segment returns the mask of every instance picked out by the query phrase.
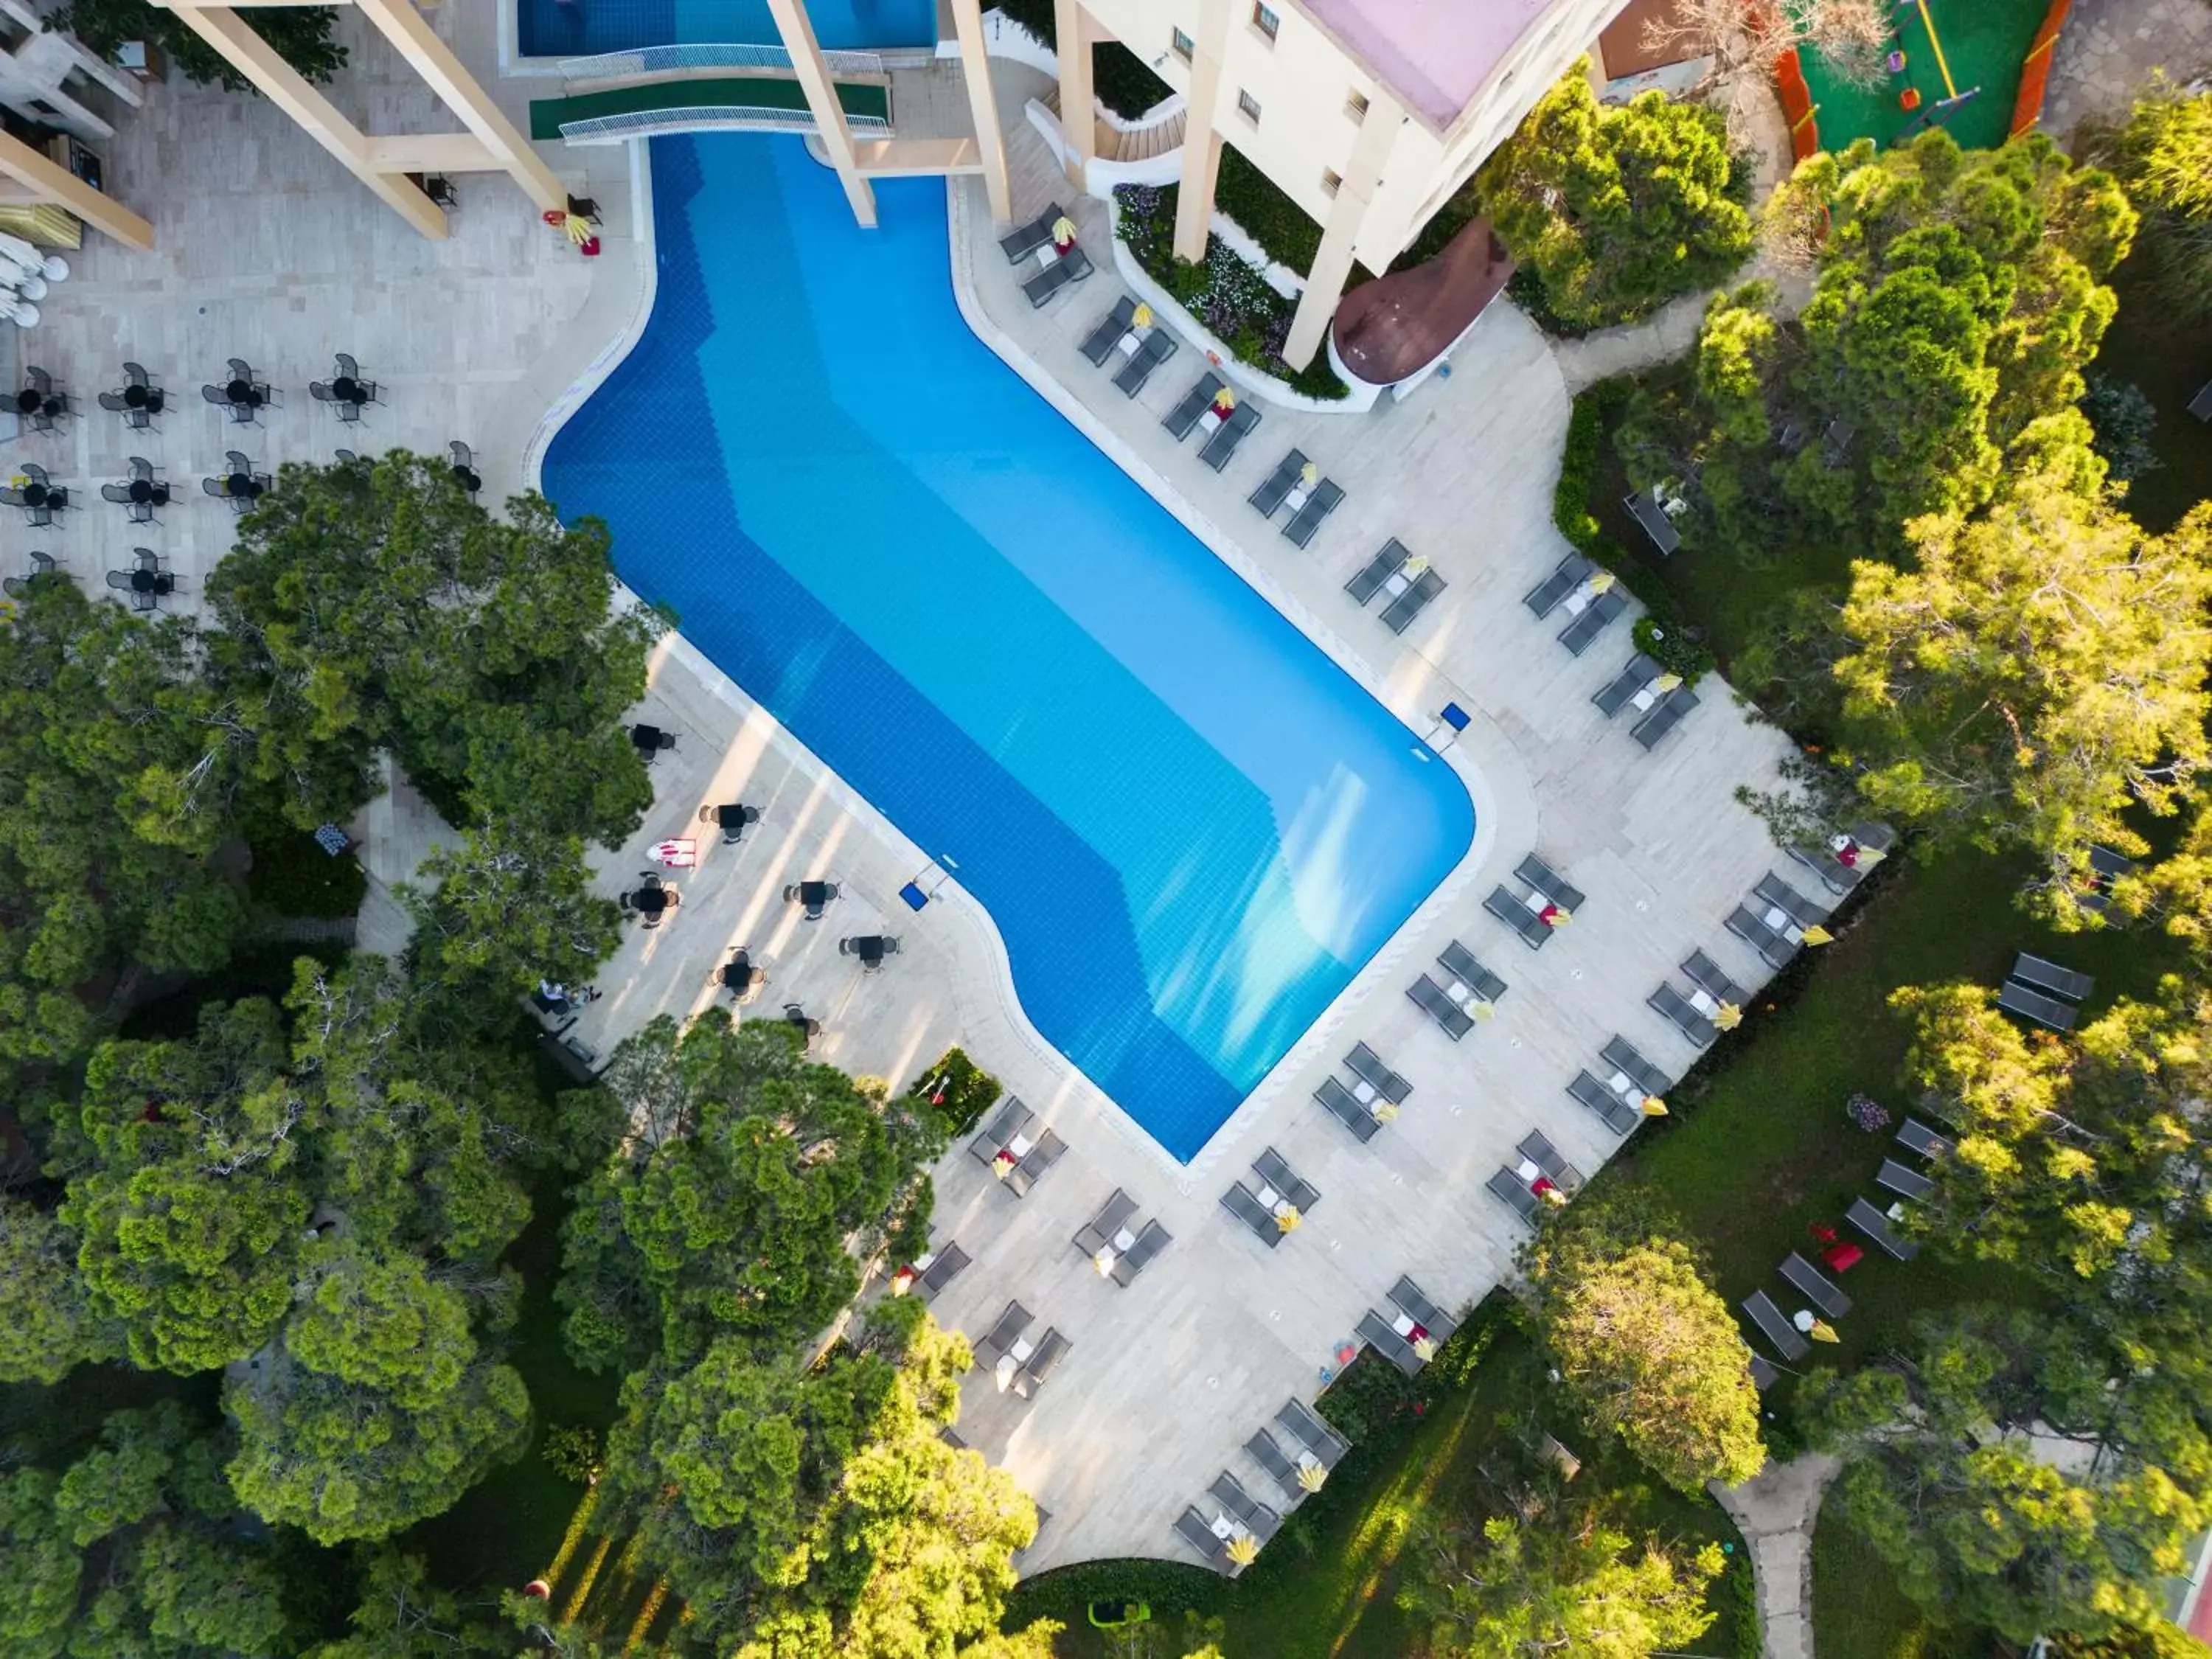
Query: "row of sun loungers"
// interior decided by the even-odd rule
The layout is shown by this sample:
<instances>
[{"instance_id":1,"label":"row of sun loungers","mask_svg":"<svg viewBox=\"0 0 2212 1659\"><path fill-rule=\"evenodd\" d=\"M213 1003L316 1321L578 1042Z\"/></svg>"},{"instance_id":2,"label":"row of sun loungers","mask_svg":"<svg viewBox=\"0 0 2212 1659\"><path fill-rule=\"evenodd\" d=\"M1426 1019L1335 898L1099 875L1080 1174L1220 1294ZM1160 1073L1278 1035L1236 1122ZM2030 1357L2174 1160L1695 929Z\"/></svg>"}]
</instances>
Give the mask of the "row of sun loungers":
<instances>
[{"instance_id":1,"label":"row of sun loungers","mask_svg":"<svg viewBox=\"0 0 2212 1659\"><path fill-rule=\"evenodd\" d=\"M972 1347L975 1365L1002 1376L1003 1385L1024 1399L1031 1398L1057 1369L1073 1346L1054 1328L1049 1328L1033 1344L1024 1335L1035 1317L1017 1301L1011 1301L990 1332Z\"/></svg>"},{"instance_id":2,"label":"row of sun loungers","mask_svg":"<svg viewBox=\"0 0 2212 1659\"><path fill-rule=\"evenodd\" d=\"M1247 498L1263 518L1272 519L1275 513L1288 506L1291 514L1281 530L1285 538L1301 549L1309 545L1320 526L1343 500L1346 492L1330 478L1319 478L1309 486L1303 477L1310 463L1301 451L1292 448L1273 471Z\"/></svg>"},{"instance_id":3,"label":"row of sun loungers","mask_svg":"<svg viewBox=\"0 0 2212 1659\"><path fill-rule=\"evenodd\" d=\"M1580 554L1570 553L1551 575L1524 596L1524 604L1539 620L1548 619L1555 611L1564 608L1571 618L1559 637L1572 655L1579 656L1627 605L1627 596L1616 580Z\"/></svg>"},{"instance_id":4,"label":"row of sun loungers","mask_svg":"<svg viewBox=\"0 0 2212 1659\"><path fill-rule=\"evenodd\" d=\"M1011 1095L993 1122L971 1144L971 1154L998 1174L1002 1186L1018 1198L1025 1197L1033 1186L1067 1151L1066 1145L1051 1127L1039 1128L1036 1115Z\"/></svg>"},{"instance_id":5,"label":"row of sun loungers","mask_svg":"<svg viewBox=\"0 0 2212 1659\"><path fill-rule=\"evenodd\" d=\"M1458 1328L1457 1322L1445 1316L1408 1276L1401 1275L1389 1295L1398 1311L1389 1319L1371 1310L1364 1314L1356 1328L1357 1334L1408 1376L1416 1375L1429 1360L1423 1347L1443 1343Z\"/></svg>"},{"instance_id":6,"label":"row of sun loungers","mask_svg":"<svg viewBox=\"0 0 2212 1659\"><path fill-rule=\"evenodd\" d=\"M1503 1165L1486 1184L1487 1188L1532 1226L1548 1202L1537 1188L1540 1181L1547 1183L1564 1199L1572 1197L1583 1185L1584 1177L1558 1151L1540 1131L1532 1131L1517 1146L1518 1165Z\"/></svg>"},{"instance_id":7,"label":"row of sun loungers","mask_svg":"<svg viewBox=\"0 0 2212 1659\"><path fill-rule=\"evenodd\" d=\"M2094 990L2094 978L2025 952L2017 957L2012 972L1999 991L1998 1006L2057 1030L2070 1030L2079 1013L2079 1006Z\"/></svg>"},{"instance_id":8,"label":"row of sun loungers","mask_svg":"<svg viewBox=\"0 0 2212 1659\"><path fill-rule=\"evenodd\" d=\"M1771 967L1779 969L1795 956L1802 941L1804 930L1820 922L1826 910L1802 896L1771 871L1754 888L1751 898L1731 915L1725 924L1729 930L1756 949Z\"/></svg>"},{"instance_id":9,"label":"row of sun loungers","mask_svg":"<svg viewBox=\"0 0 2212 1659\"><path fill-rule=\"evenodd\" d=\"M1346 592L1363 608L1379 593L1389 600L1381 614L1382 623L1394 633L1401 634L1446 586L1443 578L1423 561L1417 570L1415 556L1395 537L1346 584Z\"/></svg>"},{"instance_id":10,"label":"row of sun loungers","mask_svg":"<svg viewBox=\"0 0 2212 1659\"><path fill-rule=\"evenodd\" d=\"M1272 1146L1254 1160L1251 1169L1258 1184L1256 1190L1240 1179L1224 1194L1220 1202L1270 1249L1277 1248L1288 1230L1282 1224L1291 1212L1303 1217L1319 1201L1319 1191L1299 1176Z\"/></svg>"},{"instance_id":11,"label":"row of sun loungers","mask_svg":"<svg viewBox=\"0 0 2212 1659\"><path fill-rule=\"evenodd\" d=\"M1686 685L1679 684L1662 690L1657 683L1668 672L1659 662L1638 651L1614 679L1592 696L1592 701L1609 720L1626 706L1640 714L1632 729L1632 737L1647 750L1654 748L1700 701Z\"/></svg>"},{"instance_id":12,"label":"row of sun loungers","mask_svg":"<svg viewBox=\"0 0 2212 1659\"><path fill-rule=\"evenodd\" d=\"M1820 849L1793 848L1790 854L1820 880L1831 893L1840 898L1852 892L1873 866L1895 843L1895 832L1885 824L1871 823L1856 825ZM1846 848L1875 856L1843 862L1840 854Z\"/></svg>"},{"instance_id":13,"label":"row of sun loungers","mask_svg":"<svg viewBox=\"0 0 2212 1659\"><path fill-rule=\"evenodd\" d=\"M1585 896L1551 869L1540 858L1533 853L1523 858L1514 874L1534 896L1524 896L1502 884L1485 900L1485 908L1510 926L1530 949L1541 949L1556 929L1541 914L1547 905L1570 916L1585 902Z\"/></svg>"},{"instance_id":14,"label":"row of sun loungers","mask_svg":"<svg viewBox=\"0 0 2212 1659\"><path fill-rule=\"evenodd\" d=\"M1642 1120L1644 1101L1663 1097L1672 1082L1621 1036L1616 1035L1606 1043L1601 1055L1601 1075L1583 1069L1566 1090L1572 1097L1592 1110L1617 1134L1626 1135Z\"/></svg>"},{"instance_id":15,"label":"row of sun loungers","mask_svg":"<svg viewBox=\"0 0 2212 1659\"><path fill-rule=\"evenodd\" d=\"M1187 1507L1174 1524L1176 1531L1211 1565L1234 1577L1243 1567L1230 1553L1231 1545L1240 1537L1249 1537L1255 1547L1265 1545L1280 1526L1280 1516L1275 1510L1252 1499L1231 1474L1224 1470L1210 1488L1206 1504Z\"/></svg>"},{"instance_id":16,"label":"row of sun loungers","mask_svg":"<svg viewBox=\"0 0 2212 1659\"><path fill-rule=\"evenodd\" d=\"M1082 354L1095 366L1103 367L1110 358L1122 359L1114 376L1114 386L1132 399L1148 382L1154 370L1177 353L1179 343L1170 330L1157 325L1139 329L1134 320L1135 301L1125 295L1085 338L1081 346Z\"/></svg>"},{"instance_id":17,"label":"row of sun loungers","mask_svg":"<svg viewBox=\"0 0 2212 1659\"><path fill-rule=\"evenodd\" d=\"M1102 1265L1102 1269L1120 1286L1127 1288L1148 1263L1172 1240L1157 1218L1133 1231L1130 1225L1139 1206L1118 1188L1092 1221L1074 1236L1073 1243L1079 1251Z\"/></svg>"},{"instance_id":18,"label":"row of sun loungers","mask_svg":"<svg viewBox=\"0 0 2212 1659\"><path fill-rule=\"evenodd\" d=\"M1429 1015L1455 1042L1461 1039L1475 1022L1477 1007L1493 1007L1507 991L1506 982L1484 967L1456 939L1449 942L1437 959L1446 973L1446 982L1440 984L1424 971L1407 990L1407 995Z\"/></svg>"},{"instance_id":19,"label":"row of sun loungers","mask_svg":"<svg viewBox=\"0 0 2212 1659\"><path fill-rule=\"evenodd\" d=\"M1680 970L1691 983L1691 990L1686 994L1669 983L1662 983L1647 1000L1649 1005L1669 1020L1686 1038L1700 1048L1710 1045L1717 1035L1717 1018L1724 1005L1741 1009L1749 995L1701 951L1693 952L1681 965Z\"/></svg>"}]
</instances>

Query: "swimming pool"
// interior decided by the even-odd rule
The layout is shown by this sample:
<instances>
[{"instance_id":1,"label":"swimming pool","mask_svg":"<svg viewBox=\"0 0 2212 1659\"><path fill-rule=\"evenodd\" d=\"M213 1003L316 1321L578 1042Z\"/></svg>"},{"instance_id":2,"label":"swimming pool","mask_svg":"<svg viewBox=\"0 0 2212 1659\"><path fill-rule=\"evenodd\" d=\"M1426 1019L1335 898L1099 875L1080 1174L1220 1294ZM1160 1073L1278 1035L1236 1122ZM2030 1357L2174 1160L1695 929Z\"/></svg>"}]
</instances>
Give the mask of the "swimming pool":
<instances>
[{"instance_id":1,"label":"swimming pool","mask_svg":"<svg viewBox=\"0 0 2212 1659\"><path fill-rule=\"evenodd\" d=\"M781 39L764 0L517 0L518 52L524 57L586 56L666 44L778 44ZM808 9L820 45L830 49L933 46L937 43L935 0L816 0Z\"/></svg>"},{"instance_id":2,"label":"swimming pool","mask_svg":"<svg viewBox=\"0 0 2212 1659\"><path fill-rule=\"evenodd\" d=\"M655 310L635 349L552 441L542 483L565 516L595 512L612 527L616 566L640 595L675 607L684 635L905 833L949 865L999 927L1022 1006L1035 1026L1176 1158L1187 1161L1469 848L1474 813L1464 785L1442 761L973 337L951 294L944 185L934 180L878 180L882 228L858 230L833 176L787 138L723 134L652 141L659 274ZM1073 302L1102 311L1116 291L1108 277Z\"/></svg>"}]
</instances>

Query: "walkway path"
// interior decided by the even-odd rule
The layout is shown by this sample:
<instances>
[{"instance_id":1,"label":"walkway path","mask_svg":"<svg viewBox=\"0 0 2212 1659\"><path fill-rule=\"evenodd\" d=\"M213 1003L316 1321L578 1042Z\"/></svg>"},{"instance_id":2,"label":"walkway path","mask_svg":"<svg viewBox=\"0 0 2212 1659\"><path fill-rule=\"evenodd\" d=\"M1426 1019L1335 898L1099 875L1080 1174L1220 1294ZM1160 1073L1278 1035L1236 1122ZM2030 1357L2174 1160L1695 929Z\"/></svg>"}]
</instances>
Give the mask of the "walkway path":
<instances>
[{"instance_id":1,"label":"walkway path","mask_svg":"<svg viewBox=\"0 0 2212 1659\"><path fill-rule=\"evenodd\" d=\"M1569 392L1574 394L1599 380L1669 362L1686 354L1694 345L1705 311L1716 290L1706 290L1673 301L1643 322L1597 331L1577 338L1550 338L1553 352ZM1794 317L1811 294L1808 278L1778 275L1755 261L1727 285L1733 288L1762 275L1776 282L1780 291L1778 310L1782 316Z\"/></svg>"},{"instance_id":2,"label":"walkway path","mask_svg":"<svg viewBox=\"0 0 2212 1659\"><path fill-rule=\"evenodd\" d=\"M2198 0L2077 0L2056 49L2041 127L2063 141L2085 115L2122 116L2155 68L2164 68L2179 82L2212 70L2212 9Z\"/></svg>"},{"instance_id":3,"label":"walkway path","mask_svg":"<svg viewBox=\"0 0 2212 1659\"><path fill-rule=\"evenodd\" d=\"M1809 1453L1787 1463L1770 1463L1760 1475L1738 1487L1712 1489L1742 1534L1752 1553L1765 1659L1812 1659L1814 1645L1811 1621L1811 1548L1813 1534L1824 1492L1839 1468L1838 1459Z\"/></svg>"}]
</instances>

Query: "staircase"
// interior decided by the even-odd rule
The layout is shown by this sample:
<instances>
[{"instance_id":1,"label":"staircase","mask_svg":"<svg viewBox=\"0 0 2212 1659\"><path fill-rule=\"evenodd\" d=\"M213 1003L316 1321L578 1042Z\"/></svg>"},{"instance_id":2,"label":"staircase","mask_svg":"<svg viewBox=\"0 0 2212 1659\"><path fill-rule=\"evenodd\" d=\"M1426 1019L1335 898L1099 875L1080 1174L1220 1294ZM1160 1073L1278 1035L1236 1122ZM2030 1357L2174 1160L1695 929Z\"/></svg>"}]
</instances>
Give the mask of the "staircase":
<instances>
[{"instance_id":1,"label":"staircase","mask_svg":"<svg viewBox=\"0 0 2212 1659\"><path fill-rule=\"evenodd\" d=\"M1181 147L1187 126L1186 112L1180 108L1159 120L1139 128L1121 128L1094 114L1094 150L1099 159L1115 162L1137 162L1153 159ZM1060 107L1059 88L1055 86L1041 100L1046 108L1066 127Z\"/></svg>"}]
</instances>

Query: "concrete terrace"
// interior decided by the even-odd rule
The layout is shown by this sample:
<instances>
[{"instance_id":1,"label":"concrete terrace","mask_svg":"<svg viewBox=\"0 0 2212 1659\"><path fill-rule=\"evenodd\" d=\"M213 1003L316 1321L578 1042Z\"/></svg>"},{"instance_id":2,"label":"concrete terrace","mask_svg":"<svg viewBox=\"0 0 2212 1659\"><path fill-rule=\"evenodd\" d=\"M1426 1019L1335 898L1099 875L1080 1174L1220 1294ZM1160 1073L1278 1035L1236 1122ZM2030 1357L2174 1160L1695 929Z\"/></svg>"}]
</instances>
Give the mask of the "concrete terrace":
<instances>
[{"instance_id":1,"label":"concrete terrace","mask_svg":"<svg viewBox=\"0 0 2212 1659\"><path fill-rule=\"evenodd\" d=\"M747 945L771 976L748 1017L777 1017L789 1000L823 1023L821 1058L902 1084L957 1040L1060 1132L1069 1153L1020 1200L957 1146L936 1173L939 1230L974 1259L937 1298L941 1317L979 1336L1013 1297L1072 1341L1066 1362L1032 1402L971 1381L961 1434L1012 1471L1050 1514L1025 1565L1127 1554L1182 1555L1170 1522L1225 1467L1263 1502L1284 1500L1240 1448L1291 1395L1311 1400L1339 1347L1401 1272L1454 1308L1482 1295L1508 1270L1520 1228L1481 1184L1534 1127L1589 1173L1616 1143L1564 1087L1616 1030L1672 1073L1692 1054L1643 1000L1696 947L1749 984L1765 973L1721 920L1778 855L1732 791L1771 779L1783 739L1743 718L1720 684L1655 755L1589 702L1629 654L1626 620L1577 660L1519 603L1564 552L1547 516L1568 398L1546 343L1516 312L1496 308L1458 353L1453 375L1364 417L1270 410L1224 476L1206 471L1158 424L1202 365L1187 348L1133 404L1074 346L1118 295L1102 204L1074 202L1019 110L1042 77L997 65L1019 213L1070 201L1100 274L1034 313L996 247L975 180L955 186L955 281L978 333L1419 732L1452 700L1475 717L1449 757L1471 781L1482 823L1477 850L1188 1169L1176 1164L1028 1028L988 919L951 883L918 915L896 896L927 860L678 636L663 641L641 718L678 733L639 836L599 863L605 891L631 884L662 838L696 836L701 866L672 874L685 901L657 931L632 930L571 1035L602 1054L655 1013L703 1007L728 946ZM477 446L489 497L533 483L549 417L588 388L640 321L653 276L649 241L635 239L626 151L549 152L554 165L606 210L605 256L580 262L503 180L466 179L451 242L423 244L265 104L170 84L109 148L116 191L156 217L158 253L88 244L22 347L87 403L134 357L163 377L175 404L159 434L129 434L95 408L61 434L11 446L94 498L41 545L93 587L138 544L170 554L190 595L229 542L231 515L192 481L237 447L260 465L350 447ZM1454 1046L1403 995L1405 986L1455 937L1510 984L1495 1019ZM1532 847L1589 896L1573 927L1534 954L1480 909L1481 896ZM362 942L389 950L401 937L387 884L410 872L439 826L403 785L363 814L374 894ZM1243 499L1293 443L1349 492L1309 552L1293 550ZM1322 1194L1302 1229L1270 1251L1218 1207L1219 1194L1270 1145ZM1395 533L1450 584L1402 639L1342 594L1346 577ZM1362 1147L1310 1096L1362 1039L1414 1085L1401 1117ZM1128 1290L1102 1280L1070 1241L1118 1185L1176 1240ZM229 355L247 356L288 392L264 429L230 428L197 393ZM161 526L132 526L95 491L134 453L157 460L182 488ZM342 428L304 392L342 349L388 389L366 428ZM446 7L430 15L513 112L543 82L497 82L490 7ZM393 119L416 96L348 18L361 66L337 100ZM763 821L731 848L696 817L701 805L734 799L763 807ZM785 883L819 875L843 886L823 922L805 925L781 897ZM902 944L883 973L865 977L836 941L882 930ZM185 133L232 168L214 179L171 176Z\"/></svg>"}]
</instances>

